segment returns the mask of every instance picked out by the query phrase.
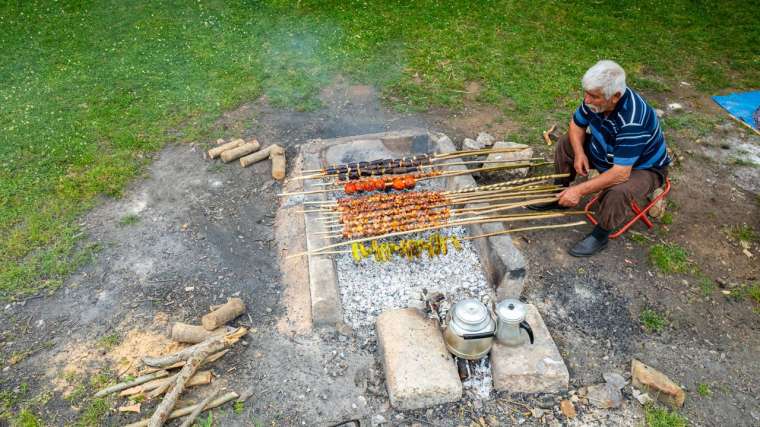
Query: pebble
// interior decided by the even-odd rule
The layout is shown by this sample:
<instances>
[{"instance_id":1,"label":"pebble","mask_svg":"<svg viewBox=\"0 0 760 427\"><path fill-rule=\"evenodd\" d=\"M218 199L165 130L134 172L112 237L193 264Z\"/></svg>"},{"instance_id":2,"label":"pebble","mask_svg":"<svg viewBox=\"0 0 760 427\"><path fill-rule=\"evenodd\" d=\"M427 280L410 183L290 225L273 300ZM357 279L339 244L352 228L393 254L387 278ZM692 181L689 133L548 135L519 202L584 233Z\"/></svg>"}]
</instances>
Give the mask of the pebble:
<instances>
[{"instance_id":1,"label":"pebble","mask_svg":"<svg viewBox=\"0 0 760 427\"><path fill-rule=\"evenodd\" d=\"M371 422L373 426L376 426L387 422L386 418L383 415L377 414L371 418Z\"/></svg>"},{"instance_id":2,"label":"pebble","mask_svg":"<svg viewBox=\"0 0 760 427\"><path fill-rule=\"evenodd\" d=\"M683 109L683 106L679 103L671 103L669 104L668 105L668 110L675 111Z\"/></svg>"},{"instance_id":3,"label":"pebble","mask_svg":"<svg viewBox=\"0 0 760 427\"><path fill-rule=\"evenodd\" d=\"M614 387L618 389L622 389L627 383L625 379L620 374L613 372L608 372L603 374L603 377L607 383Z\"/></svg>"},{"instance_id":4,"label":"pebble","mask_svg":"<svg viewBox=\"0 0 760 427\"><path fill-rule=\"evenodd\" d=\"M544 410L539 408L533 408L531 412L532 416L535 418L541 418L544 414Z\"/></svg>"}]
</instances>

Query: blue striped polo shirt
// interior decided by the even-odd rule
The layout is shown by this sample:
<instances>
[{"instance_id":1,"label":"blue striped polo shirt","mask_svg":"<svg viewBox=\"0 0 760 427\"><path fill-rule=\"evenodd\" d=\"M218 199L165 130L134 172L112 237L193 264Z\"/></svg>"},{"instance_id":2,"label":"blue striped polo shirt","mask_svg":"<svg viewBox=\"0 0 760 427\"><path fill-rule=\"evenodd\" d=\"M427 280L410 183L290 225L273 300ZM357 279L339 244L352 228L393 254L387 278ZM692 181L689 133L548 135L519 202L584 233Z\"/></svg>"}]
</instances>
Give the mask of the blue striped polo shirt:
<instances>
[{"instance_id":1,"label":"blue striped polo shirt","mask_svg":"<svg viewBox=\"0 0 760 427\"><path fill-rule=\"evenodd\" d=\"M573 116L574 123L583 128L590 128L592 137L588 148L589 158L593 167L603 173L614 165L631 166L635 169L661 168L671 163L657 115L652 107L645 102L640 95L628 87L609 116L592 112L582 103Z\"/></svg>"}]
</instances>

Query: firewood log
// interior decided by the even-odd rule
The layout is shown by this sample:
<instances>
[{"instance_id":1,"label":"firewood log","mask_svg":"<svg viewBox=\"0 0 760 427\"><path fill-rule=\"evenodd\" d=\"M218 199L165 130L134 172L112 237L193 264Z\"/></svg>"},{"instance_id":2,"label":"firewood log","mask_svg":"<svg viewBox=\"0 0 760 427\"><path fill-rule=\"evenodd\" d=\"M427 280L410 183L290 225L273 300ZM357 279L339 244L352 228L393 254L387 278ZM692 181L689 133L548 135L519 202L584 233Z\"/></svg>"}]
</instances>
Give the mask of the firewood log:
<instances>
[{"instance_id":1,"label":"firewood log","mask_svg":"<svg viewBox=\"0 0 760 427\"><path fill-rule=\"evenodd\" d=\"M229 332L231 328L220 328L210 331L207 330L200 325L193 325L177 322L172 325L171 333L171 337L174 341L194 344L199 343L214 335L220 335Z\"/></svg>"},{"instance_id":2,"label":"firewood log","mask_svg":"<svg viewBox=\"0 0 760 427\"><path fill-rule=\"evenodd\" d=\"M242 167L247 167L253 164L263 160L269 158L272 150L276 150L280 146L273 144L258 151L252 154L247 155L239 159Z\"/></svg>"},{"instance_id":3,"label":"firewood log","mask_svg":"<svg viewBox=\"0 0 760 427\"><path fill-rule=\"evenodd\" d=\"M260 146L258 141L254 140L238 147L222 152L220 156L223 162L227 163L234 160L258 150Z\"/></svg>"},{"instance_id":4,"label":"firewood log","mask_svg":"<svg viewBox=\"0 0 760 427\"><path fill-rule=\"evenodd\" d=\"M226 143L210 149L208 153L209 158L213 159L217 157L225 151L236 148L245 143L245 141L241 139L235 139L230 142Z\"/></svg>"},{"instance_id":5,"label":"firewood log","mask_svg":"<svg viewBox=\"0 0 760 427\"><path fill-rule=\"evenodd\" d=\"M214 330L224 325L228 322L234 319L245 312L246 308L241 298L229 298L226 303L216 310L203 316L201 320L204 328L209 331Z\"/></svg>"},{"instance_id":6,"label":"firewood log","mask_svg":"<svg viewBox=\"0 0 760 427\"><path fill-rule=\"evenodd\" d=\"M284 153L284 149L278 146L274 145L271 151L270 158L272 161L272 177L277 180L281 180L285 178L286 172L286 158Z\"/></svg>"}]
</instances>

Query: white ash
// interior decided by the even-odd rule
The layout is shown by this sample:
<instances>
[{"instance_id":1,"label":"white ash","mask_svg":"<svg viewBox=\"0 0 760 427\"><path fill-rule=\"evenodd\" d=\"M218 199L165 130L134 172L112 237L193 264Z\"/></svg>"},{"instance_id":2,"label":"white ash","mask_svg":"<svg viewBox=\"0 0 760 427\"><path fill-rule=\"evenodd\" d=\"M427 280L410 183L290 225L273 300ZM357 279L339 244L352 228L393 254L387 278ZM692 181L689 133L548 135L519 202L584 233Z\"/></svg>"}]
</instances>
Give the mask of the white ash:
<instances>
[{"instance_id":1,"label":"white ash","mask_svg":"<svg viewBox=\"0 0 760 427\"><path fill-rule=\"evenodd\" d=\"M377 316L385 310L412 306L422 308L422 290L444 293L449 301L458 301L464 298L478 298L484 301L491 301L493 296L485 278L478 256L470 242L462 240L462 251L458 251L449 245L448 254L431 258L424 254L414 260L410 260L396 256L388 262L378 263L371 257L356 263L350 254L341 254L336 257L339 288L340 289L344 319L358 334L365 336L374 336L375 331L374 324ZM455 235L461 238L467 234L463 226L436 230L443 235ZM405 236L405 238L427 238L433 231Z\"/></svg>"},{"instance_id":2,"label":"white ash","mask_svg":"<svg viewBox=\"0 0 760 427\"><path fill-rule=\"evenodd\" d=\"M489 356L486 356L478 361L470 362L469 365L469 376L462 383L465 393L472 398L485 400L489 398L493 385Z\"/></svg>"}]
</instances>

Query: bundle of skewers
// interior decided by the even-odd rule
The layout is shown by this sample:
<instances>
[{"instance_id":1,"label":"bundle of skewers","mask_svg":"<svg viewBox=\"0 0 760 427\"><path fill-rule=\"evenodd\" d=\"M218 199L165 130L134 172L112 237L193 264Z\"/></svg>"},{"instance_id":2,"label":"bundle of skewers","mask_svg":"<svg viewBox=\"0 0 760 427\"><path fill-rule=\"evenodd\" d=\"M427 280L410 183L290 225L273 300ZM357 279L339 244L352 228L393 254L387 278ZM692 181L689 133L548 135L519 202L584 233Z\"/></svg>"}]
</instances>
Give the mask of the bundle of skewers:
<instances>
[{"instance_id":1,"label":"bundle of skewers","mask_svg":"<svg viewBox=\"0 0 760 427\"><path fill-rule=\"evenodd\" d=\"M538 158L523 159L514 161L498 160L481 160L450 162L451 159L515 151L512 147L503 149L471 150L442 154L424 155L395 159L383 159L365 162L356 162L331 166L318 170L306 171L304 175L292 179L296 180L315 179L320 178L328 180L323 189L288 193L281 193L280 196L304 195L342 191L346 194L353 194L378 191L398 191L414 189L419 181L478 173L493 172L502 170L534 167L549 164ZM471 169L445 171L440 169L446 167L488 163L498 163L498 166L484 166Z\"/></svg>"},{"instance_id":2,"label":"bundle of skewers","mask_svg":"<svg viewBox=\"0 0 760 427\"><path fill-rule=\"evenodd\" d=\"M341 253L352 253L355 260L366 257L363 253L374 254L377 260L387 260L391 254L397 253L408 257L407 243L402 242L384 249L377 243L371 243L372 250L362 250L358 244L379 239L451 227L496 222L530 221L584 214L580 211L522 213L510 214L505 212L520 207L556 201L556 194L563 189L558 185L544 183L552 179L566 177L566 173L528 178L485 186L477 186L454 191L432 191L376 194L355 198L342 198L330 201L313 201L304 203L313 206L303 213L317 214L326 231L315 233L329 239L335 238L352 239L293 256ZM581 221L576 223L521 228L465 238L471 239L522 231L575 226L585 223ZM340 246L352 246L352 251L329 251ZM438 250L431 252L435 256L443 251ZM436 247L440 247L440 238ZM443 237L444 242L450 241Z\"/></svg>"}]
</instances>

